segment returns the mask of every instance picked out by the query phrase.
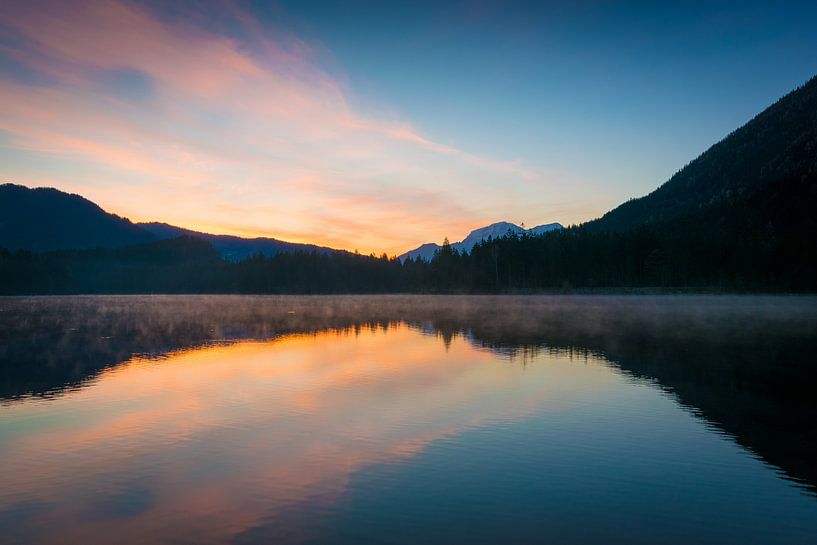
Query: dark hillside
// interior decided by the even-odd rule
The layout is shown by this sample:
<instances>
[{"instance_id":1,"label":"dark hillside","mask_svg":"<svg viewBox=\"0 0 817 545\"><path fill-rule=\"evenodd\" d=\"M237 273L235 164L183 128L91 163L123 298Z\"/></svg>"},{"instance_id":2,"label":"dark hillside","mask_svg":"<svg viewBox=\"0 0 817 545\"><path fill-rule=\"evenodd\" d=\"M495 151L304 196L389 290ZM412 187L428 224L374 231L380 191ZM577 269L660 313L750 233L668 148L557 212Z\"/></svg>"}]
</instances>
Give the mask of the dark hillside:
<instances>
[{"instance_id":1,"label":"dark hillside","mask_svg":"<svg viewBox=\"0 0 817 545\"><path fill-rule=\"evenodd\" d=\"M11 250L22 249L37 251L123 246L148 242L155 239L153 235L141 229L126 219L106 212L92 202L78 195L65 193L52 188L39 188L33 189L13 184L1 184L0 189L0 246Z\"/></svg>"},{"instance_id":2,"label":"dark hillside","mask_svg":"<svg viewBox=\"0 0 817 545\"><path fill-rule=\"evenodd\" d=\"M692 218L701 213L702 221L710 208L732 213L741 212L760 198L780 196L785 201L802 197L813 201L817 188L817 76L785 96L684 167L668 181L648 195L625 203L586 225L592 231L626 229L642 225L663 223L682 216ZM787 212L778 206L764 206L751 214L753 221L774 221Z\"/></svg>"}]
</instances>

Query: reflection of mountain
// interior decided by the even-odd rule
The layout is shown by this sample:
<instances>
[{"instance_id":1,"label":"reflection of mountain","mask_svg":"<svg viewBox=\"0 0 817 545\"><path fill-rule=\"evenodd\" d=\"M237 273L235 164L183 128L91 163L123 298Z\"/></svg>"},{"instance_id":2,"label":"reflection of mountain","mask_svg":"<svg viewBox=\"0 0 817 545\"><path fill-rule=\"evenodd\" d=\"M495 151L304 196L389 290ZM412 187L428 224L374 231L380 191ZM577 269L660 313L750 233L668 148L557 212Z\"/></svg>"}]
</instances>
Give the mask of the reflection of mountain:
<instances>
[{"instance_id":1,"label":"reflection of mountain","mask_svg":"<svg viewBox=\"0 0 817 545\"><path fill-rule=\"evenodd\" d=\"M129 360L133 354L159 354L221 340L273 338L286 333L390 324L403 321L448 340L462 334L477 346L513 356L551 347L596 352L628 373L656 380L686 405L789 474L817 488L817 432L812 424L817 418L817 402L811 390L817 376L813 355L817 349L817 305L813 298L603 298L576 298L418 297L396 296L392 297L342 297L317 299L293 297L196 297L7 299L0 302L0 394L9 402L21 394L55 392L93 377L102 369Z\"/></svg>"},{"instance_id":2,"label":"reflection of mountain","mask_svg":"<svg viewBox=\"0 0 817 545\"><path fill-rule=\"evenodd\" d=\"M58 426L30 426L1 449L4 466L33 468L4 475L3 488L13 494L0 494L0 513L8 514L9 496L25 494L29 503L50 502L58 507L20 521L0 542L58 544L93 543L302 543L291 538L296 523L290 518L299 505L308 504L313 513L331 505L345 493L351 474L378 463L396 463L417 455L431 442L488 422L507 421L524 417L545 403L562 383L558 380L519 380L519 374L503 366L489 365L495 357L458 338L445 352L435 340L403 325L356 335L328 330L314 335L289 335L267 342L247 341L175 352L158 362L138 357L104 373L92 386L58 401L60 415L85 406L81 418L61 418ZM610 372L602 365L577 369L589 384L603 388ZM263 539L240 540L234 536L263 529ZM567 357L549 359L554 365L576 369ZM110 474L131 480L130 486L111 485ZM32 403L19 405L24 419ZM77 494L77 489L93 489L92 495Z\"/></svg>"}]
</instances>

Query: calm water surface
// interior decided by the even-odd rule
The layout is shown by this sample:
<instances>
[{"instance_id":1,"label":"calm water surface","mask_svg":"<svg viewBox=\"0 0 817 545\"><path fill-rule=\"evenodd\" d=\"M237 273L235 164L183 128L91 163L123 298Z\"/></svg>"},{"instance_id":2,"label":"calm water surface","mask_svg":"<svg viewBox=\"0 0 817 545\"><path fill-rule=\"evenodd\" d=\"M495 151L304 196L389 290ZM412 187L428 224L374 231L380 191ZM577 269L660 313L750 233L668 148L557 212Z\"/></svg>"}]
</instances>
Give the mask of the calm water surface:
<instances>
[{"instance_id":1,"label":"calm water surface","mask_svg":"<svg viewBox=\"0 0 817 545\"><path fill-rule=\"evenodd\" d=\"M2 394L0 407L0 543L761 543L817 543L814 404L815 299L804 298L299 298L101 297L0 299Z\"/></svg>"}]
</instances>

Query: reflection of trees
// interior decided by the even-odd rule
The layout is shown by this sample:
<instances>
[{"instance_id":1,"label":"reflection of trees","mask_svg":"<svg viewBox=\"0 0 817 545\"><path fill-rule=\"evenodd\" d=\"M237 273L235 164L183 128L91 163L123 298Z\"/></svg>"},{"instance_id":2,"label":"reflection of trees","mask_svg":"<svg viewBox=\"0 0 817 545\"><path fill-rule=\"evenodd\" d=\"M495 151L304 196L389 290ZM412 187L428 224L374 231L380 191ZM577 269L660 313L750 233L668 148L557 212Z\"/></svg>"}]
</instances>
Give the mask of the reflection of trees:
<instances>
[{"instance_id":1,"label":"reflection of trees","mask_svg":"<svg viewBox=\"0 0 817 545\"><path fill-rule=\"evenodd\" d=\"M817 304L810 298L580 297L403 297L160 297L101 297L38 299L4 299L0 304L0 396L8 401L25 394L51 394L82 383L107 367L126 361L134 354L159 355L182 348L240 339L269 339L284 334L339 329L355 333L374 328L385 330L402 321L421 331L438 336L448 345L454 336L463 336L474 345L525 365L543 351L567 351L579 358L597 353L630 375L655 380L685 404L770 462L817 488L817 400L811 391L817 372L812 362L817 344Z\"/></svg>"}]
</instances>

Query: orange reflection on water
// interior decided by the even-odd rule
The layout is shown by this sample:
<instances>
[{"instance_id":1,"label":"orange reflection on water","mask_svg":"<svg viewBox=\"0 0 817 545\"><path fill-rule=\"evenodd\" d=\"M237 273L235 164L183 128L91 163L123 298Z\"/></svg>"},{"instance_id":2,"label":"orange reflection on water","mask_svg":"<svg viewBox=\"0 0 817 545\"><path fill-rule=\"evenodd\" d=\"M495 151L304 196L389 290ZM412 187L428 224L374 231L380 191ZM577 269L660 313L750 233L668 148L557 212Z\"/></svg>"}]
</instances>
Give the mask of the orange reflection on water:
<instances>
[{"instance_id":1,"label":"orange reflection on water","mask_svg":"<svg viewBox=\"0 0 817 545\"><path fill-rule=\"evenodd\" d=\"M521 418L539 409L557 410L591 396L618 378L602 365L578 365L565 355L543 354L524 367L475 348L459 335L448 344L402 324L385 329L348 330L289 336L272 341L213 346L178 352L159 360L138 358L104 373L89 386L49 401L32 400L2 409L0 426L5 438L0 450L4 464L0 509L26 502L53 504L45 520L29 521L38 527L39 543L187 541L199 543L223 542L258 525L279 526L288 533L309 531L292 514L299 504L331 504L343 492L350 477L370 464L398 462L418 453L432 441L498 420ZM47 527L66 528L57 535L49 535Z\"/></svg>"}]
</instances>

